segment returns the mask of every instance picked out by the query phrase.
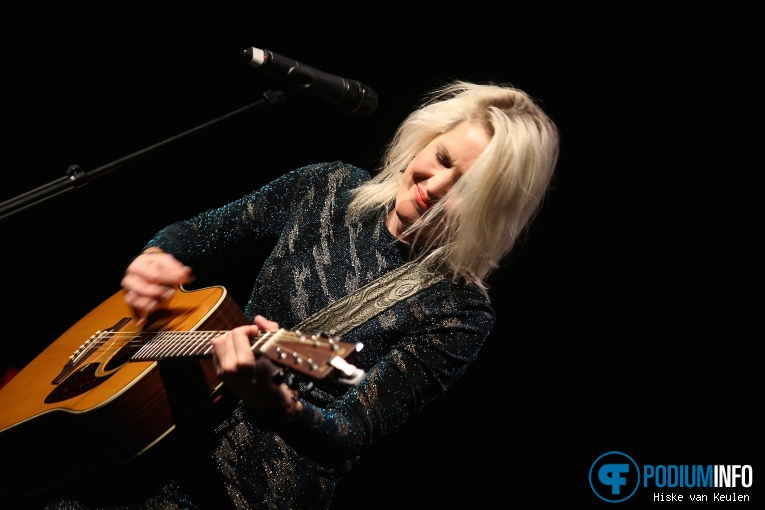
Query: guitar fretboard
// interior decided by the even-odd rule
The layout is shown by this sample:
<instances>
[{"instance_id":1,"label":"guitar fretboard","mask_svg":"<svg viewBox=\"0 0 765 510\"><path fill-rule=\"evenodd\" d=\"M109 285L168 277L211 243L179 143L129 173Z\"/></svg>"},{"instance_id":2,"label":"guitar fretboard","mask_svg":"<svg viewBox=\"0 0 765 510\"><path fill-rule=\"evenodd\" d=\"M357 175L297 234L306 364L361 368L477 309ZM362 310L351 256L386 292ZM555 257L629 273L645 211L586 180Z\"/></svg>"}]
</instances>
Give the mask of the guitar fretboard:
<instances>
[{"instance_id":1,"label":"guitar fretboard","mask_svg":"<svg viewBox=\"0 0 765 510\"><path fill-rule=\"evenodd\" d=\"M211 340L227 332L225 331L166 331L152 334L142 347L137 350L130 358L134 361L154 361L174 357L207 357L212 355L212 347ZM264 338L265 334L255 339L255 345Z\"/></svg>"}]
</instances>

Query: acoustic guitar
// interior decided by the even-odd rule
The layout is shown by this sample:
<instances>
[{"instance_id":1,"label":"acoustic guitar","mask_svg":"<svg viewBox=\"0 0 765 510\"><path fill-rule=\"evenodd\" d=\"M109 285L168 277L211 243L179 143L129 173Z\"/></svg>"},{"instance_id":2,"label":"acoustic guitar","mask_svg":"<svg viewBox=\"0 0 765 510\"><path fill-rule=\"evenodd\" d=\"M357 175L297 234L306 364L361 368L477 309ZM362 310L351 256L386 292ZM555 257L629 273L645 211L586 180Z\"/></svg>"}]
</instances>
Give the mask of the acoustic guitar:
<instances>
[{"instance_id":1,"label":"acoustic guitar","mask_svg":"<svg viewBox=\"0 0 765 510\"><path fill-rule=\"evenodd\" d=\"M135 320L120 290L77 322L18 373L0 391L0 453L12 472L2 478L0 494L35 494L98 467L125 463L143 454L167 436L184 421L201 411L212 410L226 394L215 372L211 357L211 340L229 329L249 322L223 286L215 286L191 291L180 288L164 308L154 312L145 328L134 330ZM282 380L324 383L357 384L364 374L349 362L362 346L317 334L281 330L264 332L252 341L252 349L259 355L265 355L279 367Z\"/></svg>"}]
</instances>

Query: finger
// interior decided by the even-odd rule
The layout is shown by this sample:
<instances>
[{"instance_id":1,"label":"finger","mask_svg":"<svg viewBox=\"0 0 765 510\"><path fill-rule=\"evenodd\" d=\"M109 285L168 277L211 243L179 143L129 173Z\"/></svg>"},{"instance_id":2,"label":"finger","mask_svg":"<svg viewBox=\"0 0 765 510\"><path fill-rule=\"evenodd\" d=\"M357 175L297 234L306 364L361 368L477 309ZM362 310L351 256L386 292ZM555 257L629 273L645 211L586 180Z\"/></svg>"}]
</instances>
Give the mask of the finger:
<instances>
[{"instance_id":1,"label":"finger","mask_svg":"<svg viewBox=\"0 0 765 510\"><path fill-rule=\"evenodd\" d=\"M252 347L252 339L257 338L260 332L260 328L254 324L239 327L232 330L231 332L233 341L232 346L236 351L241 362L249 364L254 363L255 357Z\"/></svg>"},{"instance_id":2,"label":"finger","mask_svg":"<svg viewBox=\"0 0 765 510\"><path fill-rule=\"evenodd\" d=\"M143 327L148 322L148 318L153 311L158 307L158 303L156 300L149 298L140 298L131 302L129 305L137 322L136 323L138 327Z\"/></svg>"},{"instance_id":3,"label":"finger","mask_svg":"<svg viewBox=\"0 0 765 510\"><path fill-rule=\"evenodd\" d=\"M232 345L233 343L233 336L230 331L214 338L211 343L213 350L213 358L217 374L220 375L233 371L232 368L235 364L235 352Z\"/></svg>"},{"instance_id":4,"label":"finger","mask_svg":"<svg viewBox=\"0 0 765 510\"><path fill-rule=\"evenodd\" d=\"M142 299L149 298L158 301L164 301L170 299L175 293L178 287L170 284L162 284L150 283L145 280L138 278L127 278L123 278L122 285L126 292L126 300L132 304L136 304Z\"/></svg>"},{"instance_id":5,"label":"finger","mask_svg":"<svg viewBox=\"0 0 765 510\"><path fill-rule=\"evenodd\" d=\"M138 257L129 267L126 272L126 276L131 277L140 278L148 282L174 286L193 281L191 268L183 264L171 255L153 253Z\"/></svg>"},{"instance_id":6,"label":"finger","mask_svg":"<svg viewBox=\"0 0 765 510\"><path fill-rule=\"evenodd\" d=\"M158 301L162 302L163 301L168 301L174 296L176 292L176 288L175 287L171 287L163 286L164 290L163 291L160 295L158 299Z\"/></svg>"},{"instance_id":7,"label":"finger","mask_svg":"<svg viewBox=\"0 0 765 510\"><path fill-rule=\"evenodd\" d=\"M276 322L267 319L261 315L256 315L254 319L254 323L262 330L269 331L278 330L280 325Z\"/></svg>"}]
</instances>

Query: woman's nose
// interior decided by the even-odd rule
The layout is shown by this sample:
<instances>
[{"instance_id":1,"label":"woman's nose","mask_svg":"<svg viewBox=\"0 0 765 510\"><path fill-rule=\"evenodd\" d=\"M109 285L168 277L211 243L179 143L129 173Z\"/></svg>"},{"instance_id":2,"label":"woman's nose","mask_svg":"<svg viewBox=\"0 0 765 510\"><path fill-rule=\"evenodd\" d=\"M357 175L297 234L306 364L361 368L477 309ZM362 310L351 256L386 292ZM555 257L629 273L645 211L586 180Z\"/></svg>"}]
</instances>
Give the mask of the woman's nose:
<instances>
[{"instance_id":1,"label":"woman's nose","mask_svg":"<svg viewBox=\"0 0 765 510\"><path fill-rule=\"evenodd\" d=\"M449 190L453 184L452 176L448 173L444 172L433 175L427 180L427 191L431 199L435 200L444 196Z\"/></svg>"}]
</instances>

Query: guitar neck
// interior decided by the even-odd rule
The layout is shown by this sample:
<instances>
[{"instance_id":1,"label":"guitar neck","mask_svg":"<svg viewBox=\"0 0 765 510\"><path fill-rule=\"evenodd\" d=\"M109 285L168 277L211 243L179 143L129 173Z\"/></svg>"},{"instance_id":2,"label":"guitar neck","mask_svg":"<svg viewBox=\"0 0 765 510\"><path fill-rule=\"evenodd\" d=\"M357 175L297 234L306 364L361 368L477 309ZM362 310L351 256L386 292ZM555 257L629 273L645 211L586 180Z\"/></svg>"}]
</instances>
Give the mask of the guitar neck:
<instances>
[{"instance_id":1,"label":"guitar neck","mask_svg":"<svg viewBox=\"0 0 765 510\"><path fill-rule=\"evenodd\" d=\"M227 331L164 331L156 333L141 333L136 336L137 341L144 344L130 357L131 361L156 361L169 358L191 358L208 357L212 355L212 340ZM256 345L265 334L261 334L255 341Z\"/></svg>"},{"instance_id":2,"label":"guitar neck","mask_svg":"<svg viewBox=\"0 0 765 510\"><path fill-rule=\"evenodd\" d=\"M281 367L296 371L317 380L322 379L335 369L346 378L354 378L354 384L358 382L359 370L354 366L348 363L346 359L362 349L363 344L346 342L321 335L311 335L279 329L264 332L251 339L251 349L259 355L264 355ZM212 355L212 340L227 331L166 331L136 334L134 341L141 345L130 357L130 361L157 361L170 358L193 358L208 357Z\"/></svg>"}]
</instances>

